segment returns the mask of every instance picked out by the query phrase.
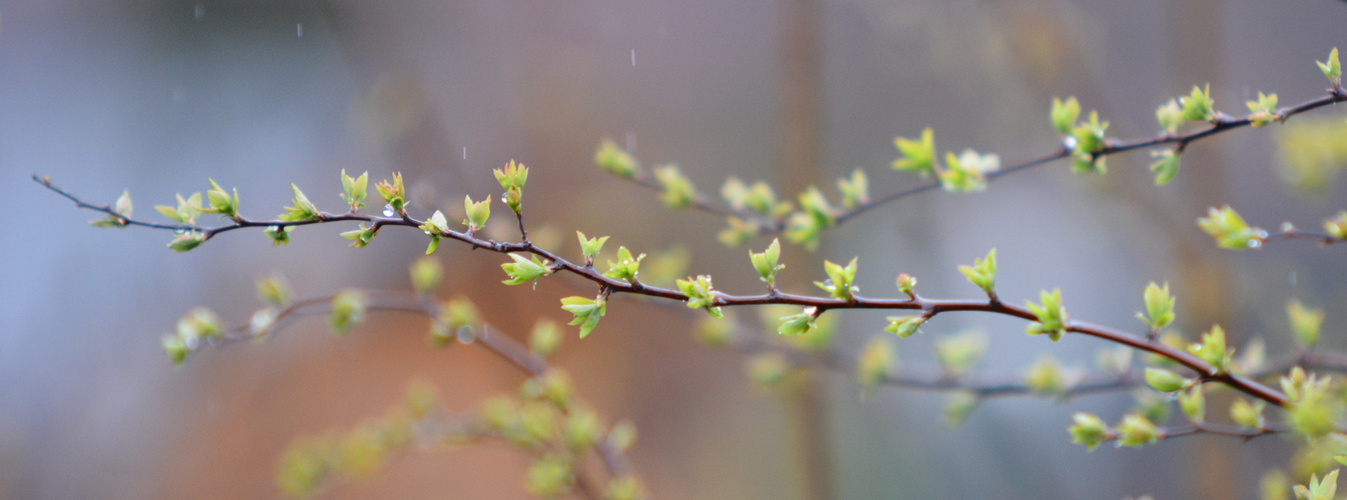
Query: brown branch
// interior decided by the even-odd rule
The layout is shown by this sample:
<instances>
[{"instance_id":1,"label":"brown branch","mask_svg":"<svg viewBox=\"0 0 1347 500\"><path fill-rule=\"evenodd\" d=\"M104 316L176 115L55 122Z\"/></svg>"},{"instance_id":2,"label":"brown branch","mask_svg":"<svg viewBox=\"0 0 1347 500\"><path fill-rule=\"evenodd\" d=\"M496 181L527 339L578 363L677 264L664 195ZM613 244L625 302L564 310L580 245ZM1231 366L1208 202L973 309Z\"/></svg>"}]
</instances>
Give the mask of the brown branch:
<instances>
[{"instance_id":1,"label":"brown branch","mask_svg":"<svg viewBox=\"0 0 1347 500\"><path fill-rule=\"evenodd\" d=\"M1207 128L1182 134L1164 133L1152 137L1127 140L1107 139L1102 150L1094 152L1092 156L1097 159L1134 150L1173 144L1177 152L1182 152L1190 144L1214 135L1252 125L1251 115L1240 118L1233 118L1218 113ZM717 215L736 217L758 227L761 233L776 234L786 230L786 217L771 217L751 211L734 209L712 201L699 193L692 206L702 211ZM860 203L850 209L836 212L834 227L879 206L916 194L941 188L939 180L929 180L924 182L899 189ZM1005 175L1071 157L1074 152L1072 147L1063 145L1055 151L1007 165L998 170L986 173L985 177L988 182ZM1326 95L1292 106L1279 109L1276 116L1281 123L1296 115L1347 100L1347 91L1341 88L1327 89ZM639 171L632 179L639 186L658 191L662 190L663 186Z\"/></svg>"},{"instance_id":2,"label":"brown branch","mask_svg":"<svg viewBox=\"0 0 1347 500\"><path fill-rule=\"evenodd\" d=\"M915 294L906 298L868 298L857 296L847 299L792 294L774 290L760 295L732 295L713 290L715 306L739 306L784 304L815 308L817 315L831 309L875 309L920 311L928 319L945 312L983 312L1015 317L1029 321L1037 321L1037 317L1025 307L1005 303L995 299L928 299ZM1239 391L1282 407L1287 401L1285 395L1274 389L1249 378L1222 371L1188 352L1142 336L1133 335L1117 329L1076 320L1068 320L1064 331L1095 337L1168 358L1194 371L1203 379L1220 382ZM482 239L471 233L445 229L437 236L503 254L516 253L532 254L550 261L549 269L575 274L598 285L601 295L623 293L683 301L690 297L676 290L609 278L590 266L573 263L528 241L516 243ZM56 187L47 179L33 175L34 181L76 202L79 207L102 212L126 219L126 225L201 232L208 239L214 235L245 227L294 226L343 221L364 221L386 226L401 226L417 228L425 223L404 214L400 218L371 216L357 213L335 215L319 212L317 219L302 221L250 221L240 216L231 220L232 224L214 227L191 225L165 226L125 217L104 206L91 205Z\"/></svg>"},{"instance_id":3,"label":"brown branch","mask_svg":"<svg viewBox=\"0 0 1347 500\"><path fill-rule=\"evenodd\" d=\"M264 338L282 329L296 318L328 312L334 295L297 301L278 311L270 328L255 333L249 324L237 325L224 330L218 339L203 345L190 346L189 354L205 346L221 347L239 342ZM492 334L489 324L483 323L473 343L480 345L490 352L531 377L540 377L548 373L550 367L545 359L535 354L527 347L508 336ZM430 318L439 317L439 306L428 297L407 292L368 289L363 291L369 299L365 310L372 312L397 312L418 314ZM611 477L617 478L632 475L633 471L622 450L613 446L606 436L594 443L593 448ZM577 470L577 484L581 493L587 498L597 498L601 496L584 477L581 471ZM567 416L570 412L569 408L559 408Z\"/></svg>"}]
</instances>

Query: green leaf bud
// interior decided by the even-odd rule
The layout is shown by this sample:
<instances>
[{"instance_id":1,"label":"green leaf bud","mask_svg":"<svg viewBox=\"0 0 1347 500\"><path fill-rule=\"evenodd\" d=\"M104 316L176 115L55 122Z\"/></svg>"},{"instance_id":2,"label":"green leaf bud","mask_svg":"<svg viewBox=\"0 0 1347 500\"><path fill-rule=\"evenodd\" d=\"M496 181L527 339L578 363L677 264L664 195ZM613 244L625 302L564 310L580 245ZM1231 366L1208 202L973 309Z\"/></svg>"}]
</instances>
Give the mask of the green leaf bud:
<instances>
[{"instance_id":1,"label":"green leaf bud","mask_svg":"<svg viewBox=\"0 0 1347 500\"><path fill-rule=\"evenodd\" d=\"M793 210L792 203L785 201L778 202L774 191L771 186L762 181L758 181L749 187L744 198L744 205L756 212L773 217L781 217Z\"/></svg>"},{"instance_id":2,"label":"green leaf bud","mask_svg":"<svg viewBox=\"0 0 1347 500\"><path fill-rule=\"evenodd\" d=\"M619 177L629 179L634 177L639 170L639 162L627 152L619 148L612 140L604 139L595 154L595 163L604 170Z\"/></svg>"},{"instance_id":3,"label":"green leaf bud","mask_svg":"<svg viewBox=\"0 0 1347 500\"><path fill-rule=\"evenodd\" d=\"M858 382L863 388L868 389L875 387L889 377L896 368L896 357L893 347L882 338L876 337L869 342L861 353L856 365L856 375Z\"/></svg>"},{"instance_id":4,"label":"green leaf bud","mask_svg":"<svg viewBox=\"0 0 1347 500\"><path fill-rule=\"evenodd\" d=\"M853 300L854 294L859 292L859 288L853 285L857 269L857 258L853 258L845 267L830 261L824 261L825 271L829 278L826 282L815 282L815 285L829 293L831 297L849 301Z\"/></svg>"},{"instance_id":5,"label":"green leaf bud","mask_svg":"<svg viewBox=\"0 0 1347 500\"><path fill-rule=\"evenodd\" d=\"M517 214L522 211L522 190L527 180L528 168L522 164L517 164L513 159L502 168L493 170L495 177L505 191L501 198L511 210Z\"/></svg>"},{"instance_id":6,"label":"green leaf bud","mask_svg":"<svg viewBox=\"0 0 1347 500\"><path fill-rule=\"evenodd\" d=\"M464 204L466 217L462 223L468 227L469 232L474 232L485 227L490 214L490 207L491 197L489 194L484 201L478 202L473 202L469 196L465 196Z\"/></svg>"},{"instance_id":7,"label":"green leaf bud","mask_svg":"<svg viewBox=\"0 0 1347 500\"><path fill-rule=\"evenodd\" d=\"M548 357L559 348L562 341L562 332L557 323L547 319L539 319L535 324L530 334L529 343L530 350L535 354L542 357Z\"/></svg>"},{"instance_id":8,"label":"green leaf bud","mask_svg":"<svg viewBox=\"0 0 1347 500\"><path fill-rule=\"evenodd\" d=\"M839 191L842 195L842 204L845 208L852 209L869 202L869 187L868 180L864 172L860 169L854 170L849 179L843 178L837 180Z\"/></svg>"},{"instance_id":9,"label":"green leaf bud","mask_svg":"<svg viewBox=\"0 0 1347 500\"><path fill-rule=\"evenodd\" d=\"M376 190L392 210L400 214L404 211L406 204L406 200L407 192L404 184L402 175L396 172L392 174L392 181L384 180L376 185Z\"/></svg>"},{"instance_id":10,"label":"green leaf bud","mask_svg":"<svg viewBox=\"0 0 1347 500\"><path fill-rule=\"evenodd\" d=\"M189 231L176 237L166 245L175 252L185 252L194 249L205 241L206 237L204 233L197 231Z\"/></svg>"},{"instance_id":11,"label":"green leaf bud","mask_svg":"<svg viewBox=\"0 0 1347 500\"><path fill-rule=\"evenodd\" d=\"M1342 240L1347 239L1347 210L1339 211L1335 217L1326 219L1323 224L1324 231L1337 240Z\"/></svg>"},{"instance_id":12,"label":"green leaf bud","mask_svg":"<svg viewBox=\"0 0 1347 500\"><path fill-rule=\"evenodd\" d=\"M1191 385L1193 381L1165 369L1149 367L1145 369L1145 379L1148 385L1157 391L1168 393L1179 391Z\"/></svg>"},{"instance_id":13,"label":"green leaf bud","mask_svg":"<svg viewBox=\"0 0 1347 500\"><path fill-rule=\"evenodd\" d=\"M574 481L574 471L569 461L563 457L554 455L549 455L535 460L527 472L525 487L530 494L540 497L553 497L562 495L570 491Z\"/></svg>"},{"instance_id":14,"label":"green leaf bud","mask_svg":"<svg viewBox=\"0 0 1347 500\"><path fill-rule=\"evenodd\" d=\"M1074 151L1078 154L1091 155L1102 150L1105 146L1106 131L1110 122L1100 122L1097 111L1092 110L1087 122L1078 124L1072 131L1072 136L1075 140Z\"/></svg>"},{"instance_id":15,"label":"green leaf bud","mask_svg":"<svg viewBox=\"0 0 1347 500\"><path fill-rule=\"evenodd\" d=\"M439 304L436 317L432 323L431 334L431 343L439 348L449 345L455 338L458 332L466 328L470 328L480 322L480 313L471 300L461 296L457 296Z\"/></svg>"},{"instance_id":16,"label":"green leaf bud","mask_svg":"<svg viewBox=\"0 0 1347 500\"><path fill-rule=\"evenodd\" d=\"M1303 346L1312 346L1316 344L1320 336L1321 327L1324 319L1324 310L1307 308L1298 299L1293 299L1287 302L1287 313L1291 329L1295 336L1298 343Z\"/></svg>"},{"instance_id":17,"label":"green leaf bud","mask_svg":"<svg viewBox=\"0 0 1347 500\"><path fill-rule=\"evenodd\" d=\"M1052 124L1055 130L1064 135L1069 135L1077 123L1081 110L1078 100L1074 96L1070 96L1065 102L1054 96L1050 114Z\"/></svg>"},{"instance_id":18,"label":"green leaf bud","mask_svg":"<svg viewBox=\"0 0 1347 500\"><path fill-rule=\"evenodd\" d=\"M265 303L281 307L286 307L290 304L292 293L288 284L282 276L274 274L259 279L256 284L257 297Z\"/></svg>"},{"instance_id":19,"label":"green leaf bud","mask_svg":"<svg viewBox=\"0 0 1347 500\"><path fill-rule=\"evenodd\" d=\"M891 164L895 170L912 171L926 173L933 172L935 167L935 149L933 141L933 130L928 127L923 130L919 139L910 139L899 137L895 139L895 146L902 156Z\"/></svg>"},{"instance_id":20,"label":"green leaf bud","mask_svg":"<svg viewBox=\"0 0 1347 500\"><path fill-rule=\"evenodd\" d=\"M167 334L161 337L161 344L166 353L174 366L179 366L183 364L191 350L186 341L177 335Z\"/></svg>"},{"instance_id":21,"label":"green leaf bud","mask_svg":"<svg viewBox=\"0 0 1347 500\"><path fill-rule=\"evenodd\" d=\"M760 253L749 252L751 262L760 276L760 280L769 285L774 285L777 272L785 268L785 264L778 264L780 253L779 239L774 238L772 242L767 249Z\"/></svg>"},{"instance_id":22,"label":"green leaf bud","mask_svg":"<svg viewBox=\"0 0 1347 500\"><path fill-rule=\"evenodd\" d=\"M206 193L207 199L212 203L210 207L200 209L204 212L209 213L216 213L222 216L233 218L238 216L237 212L239 204L237 189L234 189L232 196L221 187L212 179L208 179L210 188Z\"/></svg>"},{"instance_id":23,"label":"green leaf bud","mask_svg":"<svg viewBox=\"0 0 1347 500\"><path fill-rule=\"evenodd\" d=\"M1061 365L1054 357L1045 354L1039 357L1037 361L1029 367L1024 376L1025 385L1037 394L1050 395L1058 394L1065 390L1067 386Z\"/></svg>"},{"instance_id":24,"label":"green leaf bud","mask_svg":"<svg viewBox=\"0 0 1347 500\"><path fill-rule=\"evenodd\" d=\"M272 246L283 245L288 245L289 241L289 234L293 229L294 226L279 226L273 225L264 230L264 234L270 239L272 240Z\"/></svg>"},{"instance_id":25,"label":"green leaf bud","mask_svg":"<svg viewBox=\"0 0 1347 500\"><path fill-rule=\"evenodd\" d=\"M1339 469L1335 469L1328 473L1321 479L1316 474L1312 474L1308 487L1301 485L1294 485L1293 490L1297 500L1334 500L1336 494L1338 473ZM1332 60L1336 62L1336 57L1332 57ZM1336 50L1335 48L1333 56L1336 56Z\"/></svg>"},{"instance_id":26,"label":"green leaf bud","mask_svg":"<svg viewBox=\"0 0 1347 500\"><path fill-rule=\"evenodd\" d=\"M596 413L584 408L579 408L572 411L563 422L561 434L563 444L572 452L582 452L597 442L602 437L604 430Z\"/></svg>"},{"instance_id":27,"label":"green leaf bud","mask_svg":"<svg viewBox=\"0 0 1347 500\"><path fill-rule=\"evenodd\" d=\"M730 207L736 210L743 210L746 206L748 194L748 187L740 180L736 177L731 176L727 178L721 189L721 196Z\"/></svg>"},{"instance_id":28,"label":"green leaf bud","mask_svg":"<svg viewBox=\"0 0 1347 500\"><path fill-rule=\"evenodd\" d=\"M934 346L937 358L943 370L955 377L961 377L969 373L973 367L981 359L987 348L987 338L984 332L977 331L972 331L959 334L945 336L936 340Z\"/></svg>"},{"instance_id":29,"label":"green leaf bud","mask_svg":"<svg viewBox=\"0 0 1347 500\"><path fill-rule=\"evenodd\" d=\"M1112 439L1112 432L1107 424L1096 415L1082 412L1075 412L1072 417L1074 423L1068 429L1074 443L1084 445L1088 451L1092 451L1104 442Z\"/></svg>"},{"instance_id":30,"label":"green leaf bud","mask_svg":"<svg viewBox=\"0 0 1347 500\"><path fill-rule=\"evenodd\" d=\"M1266 402L1262 400L1256 400L1251 403L1247 399L1241 398L1237 398L1231 405L1229 410L1231 420L1243 427L1257 429L1263 429L1265 426L1265 420L1263 415L1263 411L1266 406Z\"/></svg>"},{"instance_id":31,"label":"green leaf bud","mask_svg":"<svg viewBox=\"0 0 1347 500\"><path fill-rule=\"evenodd\" d=\"M363 223L361 223L357 229L340 233L341 237L351 241L349 247L354 248L364 248L373 238L377 233L378 227ZM432 242L433 242L438 242L438 234L432 234ZM429 225L422 225L423 230ZM443 220L442 214L439 219Z\"/></svg>"},{"instance_id":32,"label":"green leaf bud","mask_svg":"<svg viewBox=\"0 0 1347 500\"><path fill-rule=\"evenodd\" d=\"M1050 293L1044 290L1040 294L1041 305L1026 301L1026 305L1037 318L1037 322L1029 324L1026 331L1030 335L1037 335L1046 334L1055 342L1059 340L1065 335L1067 328L1067 314L1061 303L1060 289L1055 289Z\"/></svg>"},{"instance_id":33,"label":"green leaf bud","mask_svg":"<svg viewBox=\"0 0 1347 500\"><path fill-rule=\"evenodd\" d=\"M700 308L717 318L724 317L721 308L714 305L717 301L716 293L713 289L711 276L705 275L700 275L694 278L676 280L677 288L688 297L686 301L687 307L695 309Z\"/></svg>"},{"instance_id":34,"label":"green leaf bud","mask_svg":"<svg viewBox=\"0 0 1347 500\"><path fill-rule=\"evenodd\" d=\"M509 253L509 257L514 261L501 264L502 268L511 279L501 282L508 285L515 285L533 282L535 289L538 278L549 275L553 272L548 266L535 255L523 256L517 253Z\"/></svg>"},{"instance_id":35,"label":"green leaf bud","mask_svg":"<svg viewBox=\"0 0 1347 500\"><path fill-rule=\"evenodd\" d=\"M759 387L765 389L777 386L786 379L792 369L791 365L784 357L779 354L772 353L759 355L749 358L746 368L749 378Z\"/></svg>"},{"instance_id":36,"label":"green leaf bud","mask_svg":"<svg viewBox=\"0 0 1347 500\"><path fill-rule=\"evenodd\" d=\"M439 260L433 257L425 256L414 261L409 268L409 272L413 287L419 294L432 294L438 286L442 278L443 270L443 266Z\"/></svg>"},{"instance_id":37,"label":"green leaf bud","mask_svg":"<svg viewBox=\"0 0 1347 500\"><path fill-rule=\"evenodd\" d=\"M1180 166L1180 156L1175 150L1152 151L1151 156L1158 159L1150 165L1150 170L1156 174L1155 181L1155 185L1162 186L1167 184L1172 181L1177 174Z\"/></svg>"},{"instance_id":38,"label":"green leaf bud","mask_svg":"<svg viewBox=\"0 0 1347 500\"><path fill-rule=\"evenodd\" d=\"M1174 310L1176 298L1171 295L1168 283L1161 286L1151 281L1144 291L1143 296L1146 309L1145 313L1137 313L1137 318L1148 325L1152 331L1157 331L1171 324L1175 318Z\"/></svg>"},{"instance_id":39,"label":"green leaf bud","mask_svg":"<svg viewBox=\"0 0 1347 500\"><path fill-rule=\"evenodd\" d=\"M820 190L814 186L809 186L804 192L799 195L799 202L802 210L816 221L821 226L830 226L834 224L836 215L834 210L829 204L826 198Z\"/></svg>"},{"instance_id":40,"label":"green leaf bud","mask_svg":"<svg viewBox=\"0 0 1347 500\"><path fill-rule=\"evenodd\" d=\"M350 330L363 321L367 308L367 298L362 291L354 289L345 289L333 296L329 318L329 325L334 334L344 337Z\"/></svg>"},{"instance_id":41,"label":"green leaf bud","mask_svg":"<svg viewBox=\"0 0 1347 500\"><path fill-rule=\"evenodd\" d=\"M808 332L816 326L816 316L807 310L806 311L795 315L784 316L780 318L780 324L777 330L780 335L802 335Z\"/></svg>"},{"instance_id":42,"label":"green leaf bud","mask_svg":"<svg viewBox=\"0 0 1347 500\"><path fill-rule=\"evenodd\" d=\"M1250 227L1238 213L1227 204L1219 209L1213 207L1209 208L1207 217L1200 218L1196 221L1201 229L1215 239L1219 247L1232 250L1243 250L1251 248L1259 248L1267 236L1266 231L1256 227Z\"/></svg>"},{"instance_id":43,"label":"green leaf bud","mask_svg":"<svg viewBox=\"0 0 1347 500\"><path fill-rule=\"evenodd\" d=\"M999 169L1000 165L999 156L994 154L982 155L971 149L967 149L957 157L951 152L946 154L946 168L938 171L937 176L941 183L944 190L948 192L959 192L968 193L985 191L987 184L986 175Z\"/></svg>"},{"instance_id":44,"label":"green leaf bud","mask_svg":"<svg viewBox=\"0 0 1347 500\"><path fill-rule=\"evenodd\" d=\"M791 214L786 224L784 235L788 241L802 246L812 252L817 248L821 231L827 224L807 213L801 212L796 212Z\"/></svg>"},{"instance_id":45,"label":"green leaf bud","mask_svg":"<svg viewBox=\"0 0 1347 500\"><path fill-rule=\"evenodd\" d=\"M970 390L955 390L946 395L942 410L942 417L947 427L952 428L956 428L961 425L976 408L980 402L980 398L977 393Z\"/></svg>"},{"instance_id":46,"label":"green leaf bud","mask_svg":"<svg viewBox=\"0 0 1347 500\"><path fill-rule=\"evenodd\" d=\"M910 297L914 297L914 289L918 280L914 277L906 273L900 273L896 280L897 289Z\"/></svg>"},{"instance_id":47,"label":"green leaf bud","mask_svg":"<svg viewBox=\"0 0 1347 500\"><path fill-rule=\"evenodd\" d=\"M617 261L609 260L608 262L610 269L604 273L604 276L615 279L624 280L634 284L638 282L639 270L641 261L647 256L643 253L636 257L624 246L620 246L617 253Z\"/></svg>"},{"instance_id":48,"label":"green leaf bud","mask_svg":"<svg viewBox=\"0 0 1347 500\"><path fill-rule=\"evenodd\" d=\"M610 236L605 236L593 238L587 238L583 232L577 231L577 235L581 246L583 256L585 257L587 265L592 265L594 259L599 253Z\"/></svg>"},{"instance_id":49,"label":"green leaf bud","mask_svg":"<svg viewBox=\"0 0 1347 500\"><path fill-rule=\"evenodd\" d=\"M1210 85L1208 84L1204 87L1195 86L1188 96L1180 98L1180 102L1182 107L1182 116L1184 120L1192 122L1209 122L1215 117L1213 108L1214 104L1210 96Z\"/></svg>"},{"instance_id":50,"label":"green leaf bud","mask_svg":"<svg viewBox=\"0 0 1347 500\"><path fill-rule=\"evenodd\" d=\"M316 207L295 184L291 184L294 195L292 202L292 206L283 208L287 212L277 217L283 221L298 221L321 220L322 217Z\"/></svg>"},{"instance_id":51,"label":"green leaf bud","mask_svg":"<svg viewBox=\"0 0 1347 500\"><path fill-rule=\"evenodd\" d=\"M1326 77L1330 80L1335 88L1340 88L1342 85L1342 74L1341 63L1339 57L1338 50L1335 46L1331 51L1325 62L1316 61L1318 66Z\"/></svg>"},{"instance_id":52,"label":"green leaf bud","mask_svg":"<svg viewBox=\"0 0 1347 500\"><path fill-rule=\"evenodd\" d=\"M563 310L572 313L573 318L569 325L580 325L580 338L586 337L597 325L602 316L606 313L606 302L601 295L598 300L576 296L572 296L561 299Z\"/></svg>"},{"instance_id":53,"label":"green leaf bud","mask_svg":"<svg viewBox=\"0 0 1347 500\"><path fill-rule=\"evenodd\" d=\"M922 316L889 316L885 318L891 323L885 329L886 332L893 333L902 338L907 338L919 332L919 328L927 319Z\"/></svg>"},{"instance_id":54,"label":"green leaf bud","mask_svg":"<svg viewBox=\"0 0 1347 500\"><path fill-rule=\"evenodd\" d=\"M1177 133L1178 128L1183 124L1183 113L1177 99L1172 99L1165 104L1159 107L1156 112L1157 121L1162 129L1171 134Z\"/></svg>"},{"instance_id":55,"label":"green leaf bud","mask_svg":"<svg viewBox=\"0 0 1347 500\"><path fill-rule=\"evenodd\" d=\"M992 248L988 253L986 257L982 259L975 259L974 265L959 265L959 271L973 284L977 286L990 296L994 293L995 278L997 269L996 256L996 249Z\"/></svg>"},{"instance_id":56,"label":"green leaf bud","mask_svg":"<svg viewBox=\"0 0 1347 500\"><path fill-rule=\"evenodd\" d=\"M358 178L351 178L344 169L341 172L341 177L343 189L342 198L349 206L352 212L358 211L365 206L364 202L368 193L368 172L364 172Z\"/></svg>"},{"instance_id":57,"label":"green leaf bud","mask_svg":"<svg viewBox=\"0 0 1347 500\"><path fill-rule=\"evenodd\" d=\"M710 347L717 348L727 347L733 339L735 327L734 322L712 317L704 317L697 322L694 328L694 334L697 340Z\"/></svg>"},{"instance_id":58,"label":"green leaf bud","mask_svg":"<svg viewBox=\"0 0 1347 500\"><path fill-rule=\"evenodd\" d=\"M1202 335L1201 342L1192 344L1187 347L1187 351L1211 365L1221 372L1228 372L1232 354L1226 347L1226 339L1223 329L1218 325L1214 325L1210 331Z\"/></svg>"},{"instance_id":59,"label":"green leaf bud","mask_svg":"<svg viewBox=\"0 0 1347 500\"><path fill-rule=\"evenodd\" d=\"M196 219L202 211L200 193L195 193L185 199L179 194L176 195L177 207L159 206L155 206L156 210L169 219L181 223L191 225L195 224Z\"/></svg>"},{"instance_id":60,"label":"green leaf bud","mask_svg":"<svg viewBox=\"0 0 1347 500\"><path fill-rule=\"evenodd\" d=\"M1204 421L1205 407L1205 400L1203 388L1200 384L1196 384L1177 395L1179 405L1183 413L1189 421L1196 423L1200 423Z\"/></svg>"},{"instance_id":61,"label":"green leaf bud","mask_svg":"<svg viewBox=\"0 0 1347 500\"><path fill-rule=\"evenodd\" d=\"M1156 427L1152 422L1142 415L1133 413L1124 416L1117 428L1118 436L1118 442L1121 446L1138 447L1156 442L1158 438Z\"/></svg>"},{"instance_id":62,"label":"green leaf bud","mask_svg":"<svg viewBox=\"0 0 1347 500\"><path fill-rule=\"evenodd\" d=\"M110 214L103 218L90 221L89 224L94 227L125 227L129 223L128 219L133 215L133 204L128 190L124 190L114 203L112 209L116 214Z\"/></svg>"},{"instance_id":63,"label":"green leaf bud","mask_svg":"<svg viewBox=\"0 0 1347 500\"><path fill-rule=\"evenodd\" d=\"M676 210L691 206L697 199L697 192L690 180L683 174L675 164L668 164L654 168L654 173L656 178L664 188L660 198L669 209Z\"/></svg>"},{"instance_id":64,"label":"green leaf bud","mask_svg":"<svg viewBox=\"0 0 1347 500\"><path fill-rule=\"evenodd\" d=\"M1274 93L1269 95L1259 92L1257 101L1247 101L1246 106L1250 111L1249 121L1251 126L1256 128L1273 122L1281 118L1278 113L1278 96Z\"/></svg>"}]
</instances>

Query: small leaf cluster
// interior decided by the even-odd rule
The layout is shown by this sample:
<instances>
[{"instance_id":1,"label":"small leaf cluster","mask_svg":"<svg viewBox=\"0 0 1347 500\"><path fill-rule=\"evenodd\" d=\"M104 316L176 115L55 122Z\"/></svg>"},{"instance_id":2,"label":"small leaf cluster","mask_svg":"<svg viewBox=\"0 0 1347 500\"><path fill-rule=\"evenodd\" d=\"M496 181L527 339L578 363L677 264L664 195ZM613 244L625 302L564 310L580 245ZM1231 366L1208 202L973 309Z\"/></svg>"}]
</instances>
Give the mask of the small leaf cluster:
<instances>
[{"instance_id":1,"label":"small leaf cluster","mask_svg":"<svg viewBox=\"0 0 1347 500\"><path fill-rule=\"evenodd\" d=\"M496 169L492 172L504 191L502 199L511 210L517 214L522 213L522 191L528 177L528 168L521 163L517 164L514 160L510 160L502 169Z\"/></svg>"},{"instance_id":2,"label":"small leaf cluster","mask_svg":"<svg viewBox=\"0 0 1347 500\"><path fill-rule=\"evenodd\" d=\"M1256 227L1249 226L1241 216L1228 204L1219 209L1213 207L1209 208L1208 215L1197 220L1199 227L1214 239L1219 247L1232 250L1242 250L1260 247L1267 236L1266 231Z\"/></svg>"}]
</instances>

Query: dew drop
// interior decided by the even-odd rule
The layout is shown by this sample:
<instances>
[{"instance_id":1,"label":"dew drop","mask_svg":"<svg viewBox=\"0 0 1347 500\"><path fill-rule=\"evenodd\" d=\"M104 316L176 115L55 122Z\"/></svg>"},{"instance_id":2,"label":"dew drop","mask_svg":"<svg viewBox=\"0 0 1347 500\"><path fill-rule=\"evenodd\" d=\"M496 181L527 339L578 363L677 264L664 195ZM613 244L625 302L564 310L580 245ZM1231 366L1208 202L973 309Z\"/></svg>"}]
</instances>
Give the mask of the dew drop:
<instances>
[{"instance_id":1,"label":"dew drop","mask_svg":"<svg viewBox=\"0 0 1347 500\"><path fill-rule=\"evenodd\" d=\"M302 38L303 34L303 28L302 23L297 23L297 37Z\"/></svg>"},{"instance_id":2,"label":"dew drop","mask_svg":"<svg viewBox=\"0 0 1347 500\"><path fill-rule=\"evenodd\" d=\"M1248 242L1248 247L1251 248L1256 248L1254 249L1261 247L1262 243L1262 241L1257 239L1253 239Z\"/></svg>"},{"instance_id":3,"label":"dew drop","mask_svg":"<svg viewBox=\"0 0 1347 500\"><path fill-rule=\"evenodd\" d=\"M469 325L466 325L457 330L456 335L458 342L465 344L470 344L474 342L477 336L473 327Z\"/></svg>"},{"instance_id":4,"label":"dew drop","mask_svg":"<svg viewBox=\"0 0 1347 500\"><path fill-rule=\"evenodd\" d=\"M176 229L172 232L177 235L182 235L187 233L187 229Z\"/></svg>"},{"instance_id":5,"label":"dew drop","mask_svg":"<svg viewBox=\"0 0 1347 500\"><path fill-rule=\"evenodd\" d=\"M813 316L817 314L818 310L819 309L815 306L804 308L803 313Z\"/></svg>"},{"instance_id":6,"label":"dew drop","mask_svg":"<svg viewBox=\"0 0 1347 500\"><path fill-rule=\"evenodd\" d=\"M1282 232L1291 232L1295 230L1294 224L1288 221L1282 223L1281 228Z\"/></svg>"},{"instance_id":7,"label":"dew drop","mask_svg":"<svg viewBox=\"0 0 1347 500\"><path fill-rule=\"evenodd\" d=\"M199 3L195 5L194 12L194 16L197 21L201 21L204 17L205 13L205 8L204 4Z\"/></svg>"},{"instance_id":8,"label":"dew drop","mask_svg":"<svg viewBox=\"0 0 1347 500\"><path fill-rule=\"evenodd\" d=\"M1263 239L1267 237L1268 235L1267 231L1261 229L1257 231L1258 238Z\"/></svg>"},{"instance_id":9,"label":"dew drop","mask_svg":"<svg viewBox=\"0 0 1347 500\"><path fill-rule=\"evenodd\" d=\"M1073 136L1066 136L1063 140L1063 145L1066 149L1070 150L1074 150L1078 144L1077 139Z\"/></svg>"},{"instance_id":10,"label":"dew drop","mask_svg":"<svg viewBox=\"0 0 1347 500\"><path fill-rule=\"evenodd\" d=\"M385 217L394 217L395 212L391 204L386 204L382 212Z\"/></svg>"}]
</instances>

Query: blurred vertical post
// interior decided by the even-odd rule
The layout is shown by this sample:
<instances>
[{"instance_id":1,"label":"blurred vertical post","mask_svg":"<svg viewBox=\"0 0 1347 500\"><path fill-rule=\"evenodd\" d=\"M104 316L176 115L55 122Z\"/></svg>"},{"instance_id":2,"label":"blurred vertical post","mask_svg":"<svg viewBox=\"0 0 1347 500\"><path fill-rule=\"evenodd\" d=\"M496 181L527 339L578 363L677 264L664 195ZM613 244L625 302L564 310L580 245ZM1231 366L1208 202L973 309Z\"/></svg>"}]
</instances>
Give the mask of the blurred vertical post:
<instances>
[{"instance_id":1,"label":"blurred vertical post","mask_svg":"<svg viewBox=\"0 0 1347 500\"><path fill-rule=\"evenodd\" d=\"M1172 86L1186 93L1190 85L1223 79L1223 42L1221 4L1215 0L1182 0L1168 4L1166 27L1171 78L1177 81ZM1215 323L1229 318L1231 295L1228 291L1230 278L1228 264L1212 245L1178 244L1178 279L1188 291L1181 296L1192 298L1187 301L1190 313L1182 329L1191 334L1205 330ZM1215 200L1228 200L1227 155L1218 147L1205 147L1184 151L1185 182L1179 184L1185 192L1181 210L1189 214L1200 214ZM1197 446L1195 457L1198 461L1193 480L1187 486L1202 496L1213 498L1235 498L1239 496L1237 485L1241 484L1226 457L1222 456L1224 448L1210 441L1202 441ZM1213 85L1214 93L1222 93L1220 85Z\"/></svg>"},{"instance_id":2,"label":"blurred vertical post","mask_svg":"<svg viewBox=\"0 0 1347 500\"><path fill-rule=\"evenodd\" d=\"M819 106L821 91L819 5L817 0L785 0L782 5L779 49L781 130L780 141L779 185L784 196L792 196L817 181L821 144ZM804 373L804 378L789 397L791 411L790 426L795 437L796 457L792 465L798 472L791 475L799 479L798 489L808 500L820 500L832 497L831 451L828 437L827 400L821 380L814 373Z\"/></svg>"}]
</instances>

